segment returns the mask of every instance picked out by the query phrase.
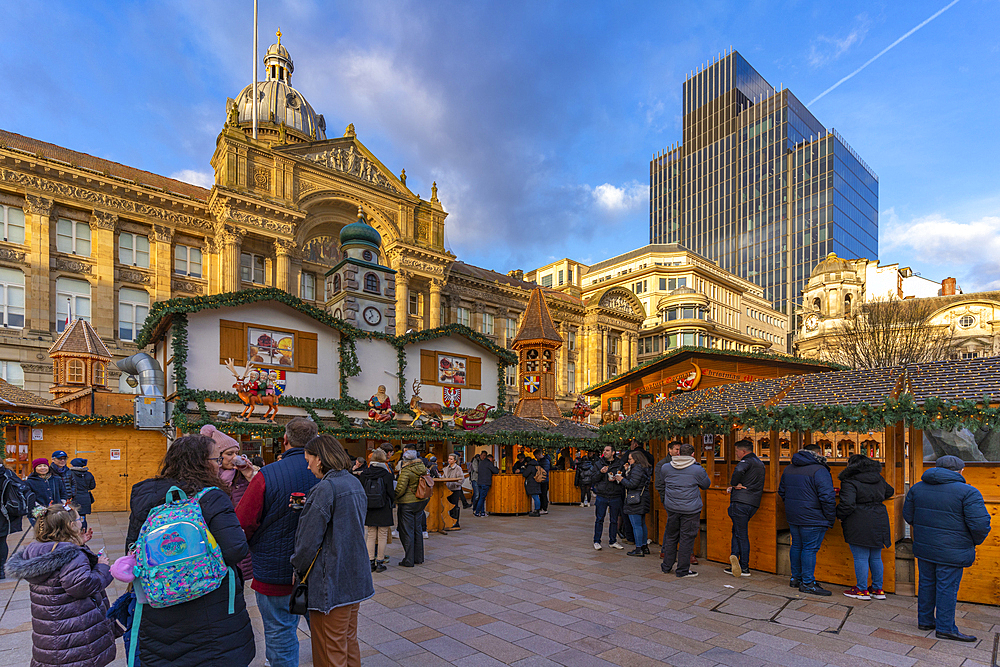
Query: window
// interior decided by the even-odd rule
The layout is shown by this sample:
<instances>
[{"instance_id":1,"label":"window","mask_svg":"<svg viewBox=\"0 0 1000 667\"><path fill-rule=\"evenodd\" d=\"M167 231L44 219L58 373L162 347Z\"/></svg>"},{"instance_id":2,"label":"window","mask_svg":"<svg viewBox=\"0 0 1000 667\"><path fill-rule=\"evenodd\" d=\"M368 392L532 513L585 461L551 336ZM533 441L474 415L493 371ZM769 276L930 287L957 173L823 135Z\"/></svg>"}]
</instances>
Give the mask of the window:
<instances>
[{"instance_id":1,"label":"window","mask_svg":"<svg viewBox=\"0 0 1000 667\"><path fill-rule=\"evenodd\" d=\"M123 341L134 341L138 335L149 311L149 295L146 291L122 287L119 291L119 339Z\"/></svg>"},{"instance_id":2,"label":"window","mask_svg":"<svg viewBox=\"0 0 1000 667\"><path fill-rule=\"evenodd\" d=\"M129 233L121 233L119 236L119 262L122 264L136 266L145 268L149 268L149 241L147 236L138 235Z\"/></svg>"},{"instance_id":3,"label":"window","mask_svg":"<svg viewBox=\"0 0 1000 667\"><path fill-rule=\"evenodd\" d=\"M380 293L380 282L378 276L375 274L370 272L365 275L364 284L364 291L371 293L378 294Z\"/></svg>"},{"instance_id":4,"label":"window","mask_svg":"<svg viewBox=\"0 0 1000 667\"><path fill-rule=\"evenodd\" d=\"M687 284L686 276L681 278L671 278L667 279L667 289L671 291L680 287L685 287Z\"/></svg>"},{"instance_id":5,"label":"window","mask_svg":"<svg viewBox=\"0 0 1000 667\"><path fill-rule=\"evenodd\" d=\"M246 253L241 253L240 263L241 281L259 284L265 284L265 259L263 256Z\"/></svg>"},{"instance_id":6,"label":"window","mask_svg":"<svg viewBox=\"0 0 1000 667\"><path fill-rule=\"evenodd\" d=\"M483 313L482 318L482 333L490 336L494 335L494 315L490 313Z\"/></svg>"},{"instance_id":7,"label":"window","mask_svg":"<svg viewBox=\"0 0 1000 667\"><path fill-rule=\"evenodd\" d=\"M95 361L93 369L93 384L99 386L105 386L107 381L107 373L105 364L103 362Z\"/></svg>"},{"instance_id":8,"label":"window","mask_svg":"<svg viewBox=\"0 0 1000 667\"><path fill-rule=\"evenodd\" d=\"M976 320L974 316L968 315L963 315L959 320L959 325L964 328L968 328L974 325Z\"/></svg>"},{"instance_id":9,"label":"window","mask_svg":"<svg viewBox=\"0 0 1000 667\"><path fill-rule=\"evenodd\" d=\"M57 252L68 253L89 257L91 253L91 233L89 225L83 222L77 222L60 218L57 222Z\"/></svg>"},{"instance_id":10,"label":"window","mask_svg":"<svg viewBox=\"0 0 1000 667\"><path fill-rule=\"evenodd\" d=\"M25 282L24 275L20 270L0 267L0 315L2 319L1 323L4 327L23 328L25 320Z\"/></svg>"},{"instance_id":11,"label":"window","mask_svg":"<svg viewBox=\"0 0 1000 667\"><path fill-rule=\"evenodd\" d=\"M2 361L0 364L0 378L13 385L23 389L24 377L22 366L17 362L13 361Z\"/></svg>"},{"instance_id":12,"label":"window","mask_svg":"<svg viewBox=\"0 0 1000 667\"><path fill-rule=\"evenodd\" d=\"M575 362L568 362L567 367L567 393L575 393L576 389L575 366Z\"/></svg>"},{"instance_id":13,"label":"window","mask_svg":"<svg viewBox=\"0 0 1000 667\"><path fill-rule=\"evenodd\" d=\"M56 282L56 330L58 334L64 331L68 322L71 312L74 319L81 319L90 322L91 310L90 283L84 280L65 278L59 278Z\"/></svg>"},{"instance_id":14,"label":"window","mask_svg":"<svg viewBox=\"0 0 1000 667\"><path fill-rule=\"evenodd\" d=\"M559 269L558 274L558 285L561 285L560 286L564 284L564 271Z\"/></svg>"},{"instance_id":15,"label":"window","mask_svg":"<svg viewBox=\"0 0 1000 667\"><path fill-rule=\"evenodd\" d=\"M336 294L342 291L342 284L341 277L338 273L333 278L333 286L332 290L333 294Z\"/></svg>"},{"instance_id":16,"label":"window","mask_svg":"<svg viewBox=\"0 0 1000 667\"><path fill-rule=\"evenodd\" d=\"M516 318L508 318L506 321L506 338L508 343L516 337L517 323Z\"/></svg>"},{"instance_id":17,"label":"window","mask_svg":"<svg viewBox=\"0 0 1000 667\"><path fill-rule=\"evenodd\" d=\"M552 287L553 281L553 277L551 273L541 277L541 285L544 287Z\"/></svg>"},{"instance_id":18,"label":"window","mask_svg":"<svg viewBox=\"0 0 1000 667\"><path fill-rule=\"evenodd\" d=\"M516 366L506 366L505 373L506 385L513 388L516 384L516 380L517 376L516 371Z\"/></svg>"},{"instance_id":19,"label":"window","mask_svg":"<svg viewBox=\"0 0 1000 667\"><path fill-rule=\"evenodd\" d=\"M82 384L84 381L85 366L83 361L76 359L71 359L68 363L68 383L77 383Z\"/></svg>"},{"instance_id":20,"label":"window","mask_svg":"<svg viewBox=\"0 0 1000 667\"><path fill-rule=\"evenodd\" d=\"M202 273L202 253L200 249L189 246L181 245L176 245L174 250L175 260L174 273L191 277L201 278Z\"/></svg>"},{"instance_id":21,"label":"window","mask_svg":"<svg viewBox=\"0 0 1000 667\"><path fill-rule=\"evenodd\" d=\"M660 278L659 281L659 290L666 290L667 288L667 279L665 278Z\"/></svg>"},{"instance_id":22,"label":"window","mask_svg":"<svg viewBox=\"0 0 1000 667\"><path fill-rule=\"evenodd\" d=\"M470 325L470 310L459 306L456 310L456 323L464 326L469 327Z\"/></svg>"},{"instance_id":23,"label":"window","mask_svg":"<svg viewBox=\"0 0 1000 667\"><path fill-rule=\"evenodd\" d=\"M567 279L570 284L574 283L573 282L573 270L568 268L567 273Z\"/></svg>"},{"instance_id":24,"label":"window","mask_svg":"<svg viewBox=\"0 0 1000 667\"><path fill-rule=\"evenodd\" d=\"M420 316L422 313L422 295L418 292L410 292L409 297L409 314L413 316Z\"/></svg>"},{"instance_id":25,"label":"window","mask_svg":"<svg viewBox=\"0 0 1000 667\"><path fill-rule=\"evenodd\" d=\"M619 347L619 340L617 336L613 336L608 338L608 355L617 355Z\"/></svg>"},{"instance_id":26,"label":"window","mask_svg":"<svg viewBox=\"0 0 1000 667\"><path fill-rule=\"evenodd\" d=\"M568 333L568 350L572 351L576 349L576 331L572 329Z\"/></svg>"},{"instance_id":27,"label":"window","mask_svg":"<svg viewBox=\"0 0 1000 667\"><path fill-rule=\"evenodd\" d=\"M0 223L2 223L3 240L12 243L23 244L25 240L25 224L24 215L22 209L0 205Z\"/></svg>"},{"instance_id":28,"label":"window","mask_svg":"<svg viewBox=\"0 0 1000 667\"><path fill-rule=\"evenodd\" d=\"M305 300L315 300L316 296L316 275L312 273L302 272L300 276L300 297Z\"/></svg>"},{"instance_id":29,"label":"window","mask_svg":"<svg viewBox=\"0 0 1000 667\"><path fill-rule=\"evenodd\" d=\"M966 351L968 352L962 352L961 355L961 359L973 359L978 357L980 353L976 352L970 352Z\"/></svg>"}]
</instances>

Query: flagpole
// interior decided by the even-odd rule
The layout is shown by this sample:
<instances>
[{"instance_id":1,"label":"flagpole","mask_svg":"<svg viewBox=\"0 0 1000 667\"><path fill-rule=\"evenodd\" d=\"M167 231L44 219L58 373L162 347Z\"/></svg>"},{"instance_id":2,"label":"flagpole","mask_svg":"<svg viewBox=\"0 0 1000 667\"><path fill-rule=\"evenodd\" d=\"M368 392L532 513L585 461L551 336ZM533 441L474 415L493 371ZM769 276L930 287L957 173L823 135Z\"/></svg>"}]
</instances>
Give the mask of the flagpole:
<instances>
[{"instance_id":1,"label":"flagpole","mask_svg":"<svg viewBox=\"0 0 1000 667\"><path fill-rule=\"evenodd\" d=\"M252 136L255 141L258 137L258 96L257 92L258 70L258 46L257 42L258 38L258 0L254 0L253 33L253 65L252 106Z\"/></svg>"}]
</instances>

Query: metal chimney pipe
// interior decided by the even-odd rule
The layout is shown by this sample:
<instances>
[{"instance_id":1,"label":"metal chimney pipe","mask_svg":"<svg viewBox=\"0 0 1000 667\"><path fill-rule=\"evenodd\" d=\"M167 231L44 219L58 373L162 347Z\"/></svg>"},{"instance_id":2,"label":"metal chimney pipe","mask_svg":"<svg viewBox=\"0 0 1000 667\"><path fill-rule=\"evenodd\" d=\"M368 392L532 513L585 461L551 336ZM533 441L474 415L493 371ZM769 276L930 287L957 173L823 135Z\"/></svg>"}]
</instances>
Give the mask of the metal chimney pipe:
<instances>
[{"instance_id":1,"label":"metal chimney pipe","mask_svg":"<svg viewBox=\"0 0 1000 667\"><path fill-rule=\"evenodd\" d=\"M116 362L117 367L123 372L130 376L138 376L142 395L164 397L163 388L165 381L164 374L156 360L147 353L140 352Z\"/></svg>"}]
</instances>

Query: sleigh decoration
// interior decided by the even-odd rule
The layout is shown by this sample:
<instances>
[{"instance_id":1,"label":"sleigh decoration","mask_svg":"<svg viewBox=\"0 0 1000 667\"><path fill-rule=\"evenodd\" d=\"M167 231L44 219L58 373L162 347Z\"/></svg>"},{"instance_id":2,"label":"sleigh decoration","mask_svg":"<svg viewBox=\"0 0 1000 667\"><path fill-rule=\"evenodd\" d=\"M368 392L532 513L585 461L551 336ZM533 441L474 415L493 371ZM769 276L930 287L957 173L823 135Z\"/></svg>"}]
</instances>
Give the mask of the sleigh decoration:
<instances>
[{"instance_id":1,"label":"sleigh decoration","mask_svg":"<svg viewBox=\"0 0 1000 667\"><path fill-rule=\"evenodd\" d=\"M454 420L455 425L467 431L474 430L484 424L489 413L495 407L481 402L476 408L469 410L456 413Z\"/></svg>"}]
</instances>

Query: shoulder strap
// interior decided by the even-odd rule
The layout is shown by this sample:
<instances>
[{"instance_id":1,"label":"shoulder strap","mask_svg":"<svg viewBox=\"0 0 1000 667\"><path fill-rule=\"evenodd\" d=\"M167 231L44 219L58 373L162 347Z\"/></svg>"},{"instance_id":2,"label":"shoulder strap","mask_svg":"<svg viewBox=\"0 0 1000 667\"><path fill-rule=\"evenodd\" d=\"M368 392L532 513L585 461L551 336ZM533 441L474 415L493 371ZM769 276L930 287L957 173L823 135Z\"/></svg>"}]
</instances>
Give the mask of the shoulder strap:
<instances>
[{"instance_id":1,"label":"shoulder strap","mask_svg":"<svg viewBox=\"0 0 1000 667\"><path fill-rule=\"evenodd\" d=\"M132 622L129 651L127 657L127 667L134 667L137 654L137 650L139 635L139 629L142 613L143 604L137 601Z\"/></svg>"}]
</instances>

